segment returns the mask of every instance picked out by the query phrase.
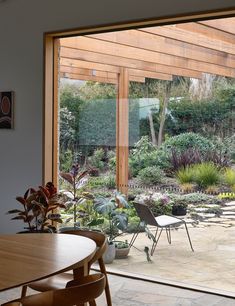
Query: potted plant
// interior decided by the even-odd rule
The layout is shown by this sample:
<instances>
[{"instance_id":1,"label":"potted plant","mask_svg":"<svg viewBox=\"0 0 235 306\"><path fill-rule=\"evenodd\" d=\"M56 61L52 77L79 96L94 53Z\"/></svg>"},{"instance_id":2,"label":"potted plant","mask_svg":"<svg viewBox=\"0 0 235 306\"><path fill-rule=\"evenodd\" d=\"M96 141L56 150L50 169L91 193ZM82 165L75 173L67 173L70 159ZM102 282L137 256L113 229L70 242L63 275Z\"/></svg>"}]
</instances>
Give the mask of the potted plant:
<instances>
[{"instance_id":1,"label":"potted plant","mask_svg":"<svg viewBox=\"0 0 235 306\"><path fill-rule=\"evenodd\" d=\"M58 208L65 208L61 196L57 193L57 189L55 187L52 182L48 182L45 186L41 186L36 190L33 188L29 188L25 193L23 197L19 196L15 198L21 205L21 209L17 209L9 210L7 214L15 214L17 215L11 219L14 220L21 220L27 225L24 227L25 231L24 232L56 232L56 227L53 223L62 223L60 216L60 214L52 212Z\"/></svg>"},{"instance_id":2,"label":"potted plant","mask_svg":"<svg viewBox=\"0 0 235 306\"><path fill-rule=\"evenodd\" d=\"M86 200L86 196L83 196L83 195L80 191L86 184L88 180L87 176L88 176L89 171L88 170L84 170L80 168L79 164L74 164L71 169L70 172L60 172L60 175L62 179L64 179L68 186L68 190L61 190L61 193L65 196L67 200L65 203L66 207L66 211L70 210L72 207L73 211L73 216L66 219L65 222L67 224L71 221L73 221L73 227L66 227L61 229L61 231L75 229L76 227L80 227L80 223L78 222L78 218L81 217L81 213L79 209L79 206L83 204Z\"/></svg>"},{"instance_id":3,"label":"potted plant","mask_svg":"<svg viewBox=\"0 0 235 306\"><path fill-rule=\"evenodd\" d=\"M107 242L108 246L106 251L104 255L104 259L105 263L110 263L114 260L116 251L115 244L115 239L122 234L123 231L127 228L128 222L128 217L125 211L126 208L129 208L128 202L126 201L125 196L120 193L116 191L112 197L107 198L101 197L97 197L94 201L94 207L97 212L105 217L108 221L108 226L104 230L108 237Z\"/></svg>"},{"instance_id":4,"label":"potted plant","mask_svg":"<svg viewBox=\"0 0 235 306\"><path fill-rule=\"evenodd\" d=\"M183 216L187 214L187 207L188 205L184 200L180 199L178 200L174 200L172 207L172 215L179 216Z\"/></svg>"},{"instance_id":5,"label":"potted plant","mask_svg":"<svg viewBox=\"0 0 235 306\"><path fill-rule=\"evenodd\" d=\"M130 249L130 248L129 244L127 240L123 241L121 241L115 242L115 249L116 247L115 258L118 259L122 259L127 257L129 253Z\"/></svg>"}]
</instances>

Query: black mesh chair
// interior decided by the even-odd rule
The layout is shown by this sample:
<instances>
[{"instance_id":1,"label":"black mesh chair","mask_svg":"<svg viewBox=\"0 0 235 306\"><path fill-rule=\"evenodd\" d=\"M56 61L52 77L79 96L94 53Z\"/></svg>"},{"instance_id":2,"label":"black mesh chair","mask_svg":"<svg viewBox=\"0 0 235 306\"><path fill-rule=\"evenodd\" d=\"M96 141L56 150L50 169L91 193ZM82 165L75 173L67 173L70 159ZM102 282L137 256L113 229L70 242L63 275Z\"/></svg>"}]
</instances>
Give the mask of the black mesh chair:
<instances>
[{"instance_id":1,"label":"black mesh chair","mask_svg":"<svg viewBox=\"0 0 235 306\"><path fill-rule=\"evenodd\" d=\"M132 247L140 231L142 223L146 229L148 229L148 225L151 226L155 226L156 230L155 234L150 236L153 238L153 242L150 254L152 256L156 248L158 242L164 229L166 230L167 239L170 245L171 243L171 228L182 225L184 225L186 230L191 249L194 253L194 251L187 226L186 222L183 220L179 218L171 216L166 215L162 215L155 218L152 212L147 205L140 203L135 202L134 204L133 204L136 210L137 214L140 219L140 220L136 233L134 233L130 242L130 247ZM159 228L160 230L159 235L158 232Z\"/></svg>"}]
</instances>

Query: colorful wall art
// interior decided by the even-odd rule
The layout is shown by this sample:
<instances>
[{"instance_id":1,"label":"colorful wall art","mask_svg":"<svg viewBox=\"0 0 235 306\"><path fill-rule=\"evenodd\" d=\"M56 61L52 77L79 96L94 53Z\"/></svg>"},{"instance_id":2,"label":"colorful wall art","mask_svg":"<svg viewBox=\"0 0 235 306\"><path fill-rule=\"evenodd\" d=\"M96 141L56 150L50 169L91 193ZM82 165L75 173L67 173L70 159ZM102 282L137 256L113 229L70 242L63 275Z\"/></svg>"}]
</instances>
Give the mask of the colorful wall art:
<instances>
[{"instance_id":1,"label":"colorful wall art","mask_svg":"<svg viewBox=\"0 0 235 306\"><path fill-rule=\"evenodd\" d=\"M11 91L7 91L9 92L0 92L0 129L12 129L13 127L13 92Z\"/></svg>"}]
</instances>

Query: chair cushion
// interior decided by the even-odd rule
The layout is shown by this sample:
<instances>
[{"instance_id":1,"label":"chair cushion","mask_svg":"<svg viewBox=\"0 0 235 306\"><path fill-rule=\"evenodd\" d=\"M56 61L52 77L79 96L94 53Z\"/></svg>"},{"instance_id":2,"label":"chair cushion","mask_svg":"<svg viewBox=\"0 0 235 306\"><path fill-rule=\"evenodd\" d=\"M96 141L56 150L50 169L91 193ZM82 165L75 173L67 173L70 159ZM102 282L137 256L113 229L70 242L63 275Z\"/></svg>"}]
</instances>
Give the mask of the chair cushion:
<instances>
[{"instance_id":1,"label":"chair cushion","mask_svg":"<svg viewBox=\"0 0 235 306\"><path fill-rule=\"evenodd\" d=\"M155 218L155 219L159 226L162 227L163 227L171 225L180 224L184 223L184 221L174 217L166 215L162 215Z\"/></svg>"}]
</instances>

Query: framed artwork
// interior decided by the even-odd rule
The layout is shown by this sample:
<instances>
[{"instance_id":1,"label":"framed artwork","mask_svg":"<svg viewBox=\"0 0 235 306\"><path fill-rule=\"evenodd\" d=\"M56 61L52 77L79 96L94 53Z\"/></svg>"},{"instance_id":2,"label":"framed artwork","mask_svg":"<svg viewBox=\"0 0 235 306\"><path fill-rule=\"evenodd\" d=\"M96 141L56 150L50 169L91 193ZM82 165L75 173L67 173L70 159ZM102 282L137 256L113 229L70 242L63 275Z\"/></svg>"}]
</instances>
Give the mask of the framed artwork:
<instances>
[{"instance_id":1,"label":"framed artwork","mask_svg":"<svg viewBox=\"0 0 235 306\"><path fill-rule=\"evenodd\" d=\"M0 92L0 129L12 129L13 127L14 122L13 121L13 92L11 91L7 91L5 92Z\"/></svg>"}]
</instances>

